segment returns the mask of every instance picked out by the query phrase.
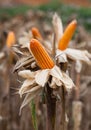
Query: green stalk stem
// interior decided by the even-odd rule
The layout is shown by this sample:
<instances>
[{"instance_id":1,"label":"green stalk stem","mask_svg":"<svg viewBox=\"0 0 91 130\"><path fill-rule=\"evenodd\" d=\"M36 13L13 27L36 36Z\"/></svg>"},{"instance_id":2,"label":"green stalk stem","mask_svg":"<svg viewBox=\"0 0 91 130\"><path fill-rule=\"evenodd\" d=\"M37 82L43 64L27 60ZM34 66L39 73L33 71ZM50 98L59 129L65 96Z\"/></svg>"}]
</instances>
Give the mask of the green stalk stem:
<instances>
[{"instance_id":1,"label":"green stalk stem","mask_svg":"<svg viewBox=\"0 0 91 130\"><path fill-rule=\"evenodd\" d=\"M38 130L37 119L36 114L36 110L34 100L32 100L31 103L31 109L32 115L32 119L34 130Z\"/></svg>"}]
</instances>

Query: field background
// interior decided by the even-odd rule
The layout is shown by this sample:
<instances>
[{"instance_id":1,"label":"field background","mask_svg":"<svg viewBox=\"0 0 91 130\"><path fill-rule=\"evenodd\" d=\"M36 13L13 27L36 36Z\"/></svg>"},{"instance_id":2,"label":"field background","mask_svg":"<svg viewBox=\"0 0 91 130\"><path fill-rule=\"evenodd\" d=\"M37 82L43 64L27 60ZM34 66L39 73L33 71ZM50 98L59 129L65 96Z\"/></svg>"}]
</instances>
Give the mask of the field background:
<instances>
[{"instance_id":1,"label":"field background","mask_svg":"<svg viewBox=\"0 0 91 130\"><path fill-rule=\"evenodd\" d=\"M51 20L52 22L52 17L55 12L57 12L62 19L63 23L64 29L71 20L75 18L78 22L78 24L76 32L73 38L73 40L76 45L75 47L81 49L81 50L86 49L91 53L91 1L89 0L63 0L59 1L53 0L20 0L0 0L0 51L2 52L6 47L6 42L7 34L10 30L14 31L16 36L16 40L18 41L19 36L25 31L29 32L29 28L30 30L32 26L37 26L44 37L45 38L52 33L53 30ZM20 117L19 114L19 109L22 102L22 99L20 99L19 95L15 95L16 90L20 85L20 84L17 80L17 74L13 74L12 70L16 62L16 59L11 63L9 59L11 58L8 54L1 62L0 60L0 130L34 130L32 122L31 117L30 105L24 108ZM82 113L82 120L80 126L80 130L91 130L91 66L89 66L85 64L83 64L83 68L80 75L80 95L79 99L82 103L83 104ZM46 109L45 105L39 104L37 102L36 100L37 108L38 129L41 130L45 130L46 126L45 122L46 112L45 114ZM67 128L71 130L73 130L72 108L72 102L74 99L74 93L72 93L67 99L67 113L70 121L69 122ZM71 76L75 83L76 73L74 70L74 63L72 66L72 72ZM59 130L61 129L58 126L60 123L58 117L57 121L57 125L58 124L56 129ZM58 111L61 110L59 106ZM59 113L57 113L57 118L59 115Z\"/></svg>"}]
</instances>

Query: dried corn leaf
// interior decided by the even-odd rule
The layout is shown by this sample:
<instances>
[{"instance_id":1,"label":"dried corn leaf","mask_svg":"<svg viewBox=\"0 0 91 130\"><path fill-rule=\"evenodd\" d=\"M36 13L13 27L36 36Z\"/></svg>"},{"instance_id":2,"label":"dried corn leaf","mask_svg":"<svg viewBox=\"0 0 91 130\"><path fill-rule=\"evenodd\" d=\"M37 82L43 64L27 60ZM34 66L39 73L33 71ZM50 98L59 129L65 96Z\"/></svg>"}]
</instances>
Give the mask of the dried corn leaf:
<instances>
[{"instance_id":1,"label":"dried corn leaf","mask_svg":"<svg viewBox=\"0 0 91 130\"><path fill-rule=\"evenodd\" d=\"M19 90L19 91L20 96L21 98L24 93L32 88L35 81L34 79L28 79L26 80L25 80L23 84ZM32 85L32 86L31 87L31 85Z\"/></svg>"},{"instance_id":2,"label":"dried corn leaf","mask_svg":"<svg viewBox=\"0 0 91 130\"><path fill-rule=\"evenodd\" d=\"M45 83L48 81L49 75L49 69L46 69L41 71L40 69L39 73L36 74L35 79L36 83L43 87L44 87Z\"/></svg>"},{"instance_id":3,"label":"dried corn leaf","mask_svg":"<svg viewBox=\"0 0 91 130\"><path fill-rule=\"evenodd\" d=\"M56 78L60 80L67 90L72 89L74 86L74 84L70 77L65 73L61 71L60 70L56 65L53 69L51 69L50 75L51 75Z\"/></svg>"},{"instance_id":4,"label":"dried corn leaf","mask_svg":"<svg viewBox=\"0 0 91 130\"><path fill-rule=\"evenodd\" d=\"M61 18L57 15L57 14L56 12L53 16L53 20L52 21L54 30L56 37L56 43L57 45L59 41L63 34L63 27Z\"/></svg>"},{"instance_id":5,"label":"dried corn leaf","mask_svg":"<svg viewBox=\"0 0 91 130\"><path fill-rule=\"evenodd\" d=\"M21 45L15 45L11 47L13 48L12 49L19 57L23 56L27 56L31 55L31 54L28 49L28 47L22 48Z\"/></svg>"},{"instance_id":6,"label":"dried corn leaf","mask_svg":"<svg viewBox=\"0 0 91 130\"><path fill-rule=\"evenodd\" d=\"M57 50L56 53L56 59L58 63L63 63L67 62L67 57L65 53L63 52L65 51Z\"/></svg>"},{"instance_id":7,"label":"dried corn leaf","mask_svg":"<svg viewBox=\"0 0 91 130\"><path fill-rule=\"evenodd\" d=\"M84 51L73 49L68 48L68 49L65 50L65 54L68 55L66 56L73 60L79 60L85 62L86 62L86 63L91 65L91 61L90 58L91 60L91 55L88 51L84 50Z\"/></svg>"},{"instance_id":8,"label":"dried corn leaf","mask_svg":"<svg viewBox=\"0 0 91 130\"><path fill-rule=\"evenodd\" d=\"M28 93L25 97L22 104L21 105L19 114L20 113L21 115L21 112L22 108L26 106L27 104L31 102L31 100L35 98L39 93L41 89L38 88L35 92L31 93Z\"/></svg>"},{"instance_id":9,"label":"dried corn leaf","mask_svg":"<svg viewBox=\"0 0 91 130\"><path fill-rule=\"evenodd\" d=\"M51 75L56 78L60 80L62 78L62 74L60 70L57 66L54 66L50 71L50 75Z\"/></svg>"},{"instance_id":10,"label":"dried corn leaf","mask_svg":"<svg viewBox=\"0 0 91 130\"><path fill-rule=\"evenodd\" d=\"M34 87L24 92L24 94L29 93L33 93L39 89L43 89L42 88L41 86L34 86Z\"/></svg>"},{"instance_id":11,"label":"dried corn leaf","mask_svg":"<svg viewBox=\"0 0 91 130\"><path fill-rule=\"evenodd\" d=\"M56 86L62 86L62 82L56 78L54 77L52 77L52 80L50 84L49 82L49 86L54 89L58 87Z\"/></svg>"},{"instance_id":12,"label":"dried corn leaf","mask_svg":"<svg viewBox=\"0 0 91 130\"><path fill-rule=\"evenodd\" d=\"M19 55L23 55L23 51L22 53L19 49L19 46L15 45L16 46L12 46L12 50L18 55L21 56Z\"/></svg>"},{"instance_id":13,"label":"dried corn leaf","mask_svg":"<svg viewBox=\"0 0 91 130\"><path fill-rule=\"evenodd\" d=\"M76 87L75 86L73 82L69 76L65 73L63 71L63 76L61 80L63 82L65 89L69 92L72 88Z\"/></svg>"},{"instance_id":14,"label":"dried corn leaf","mask_svg":"<svg viewBox=\"0 0 91 130\"><path fill-rule=\"evenodd\" d=\"M18 60L18 61L14 67L13 71L15 72L23 67L26 68L32 68L32 65L31 67L32 63L36 62L35 61L34 59L31 55L27 57L24 57ZM37 67L37 66L38 65L34 66Z\"/></svg>"},{"instance_id":15,"label":"dried corn leaf","mask_svg":"<svg viewBox=\"0 0 91 130\"><path fill-rule=\"evenodd\" d=\"M32 80L35 76L36 72L32 72L29 70L25 70L21 71L17 74L23 78L26 78L31 79L32 77Z\"/></svg>"}]
</instances>

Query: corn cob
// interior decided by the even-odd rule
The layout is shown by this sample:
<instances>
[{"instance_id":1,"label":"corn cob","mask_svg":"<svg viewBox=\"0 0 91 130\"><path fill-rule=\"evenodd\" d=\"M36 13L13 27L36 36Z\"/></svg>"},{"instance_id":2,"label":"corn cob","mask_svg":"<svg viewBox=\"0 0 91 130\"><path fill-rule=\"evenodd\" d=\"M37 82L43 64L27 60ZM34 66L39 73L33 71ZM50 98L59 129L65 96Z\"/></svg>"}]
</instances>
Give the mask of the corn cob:
<instances>
[{"instance_id":1,"label":"corn cob","mask_svg":"<svg viewBox=\"0 0 91 130\"><path fill-rule=\"evenodd\" d=\"M67 48L68 44L71 39L73 35L77 25L77 21L75 20L73 20L67 27L61 39L59 40L58 49L63 50L65 50Z\"/></svg>"},{"instance_id":2,"label":"corn cob","mask_svg":"<svg viewBox=\"0 0 91 130\"><path fill-rule=\"evenodd\" d=\"M31 39L30 43L30 47L31 51L32 52L34 56L36 61L37 61L38 64L41 69L50 69L54 67L54 62L53 61L48 54L44 48L39 41L35 39Z\"/></svg>"},{"instance_id":3,"label":"corn cob","mask_svg":"<svg viewBox=\"0 0 91 130\"><path fill-rule=\"evenodd\" d=\"M16 41L14 32L12 31L11 30L8 34L6 41L6 45L10 48L11 46L15 44Z\"/></svg>"},{"instance_id":4,"label":"corn cob","mask_svg":"<svg viewBox=\"0 0 91 130\"><path fill-rule=\"evenodd\" d=\"M34 27L31 29L33 37L36 38L42 39L42 37L38 29Z\"/></svg>"}]
</instances>

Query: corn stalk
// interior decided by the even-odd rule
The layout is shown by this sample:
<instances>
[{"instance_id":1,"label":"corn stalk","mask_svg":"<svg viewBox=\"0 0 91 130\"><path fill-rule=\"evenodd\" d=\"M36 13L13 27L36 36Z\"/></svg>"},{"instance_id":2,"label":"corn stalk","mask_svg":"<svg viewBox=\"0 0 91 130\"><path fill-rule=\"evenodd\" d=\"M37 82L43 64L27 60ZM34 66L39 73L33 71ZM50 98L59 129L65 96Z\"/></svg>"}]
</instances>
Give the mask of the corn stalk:
<instances>
[{"instance_id":1,"label":"corn stalk","mask_svg":"<svg viewBox=\"0 0 91 130\"><path fill-rule=\"evenodd\" d=\"M47 123L46 130L55 130L55 124L56 110L56 97L52 97L53 91L49 86L48 83L45 88L46 88L45 92L46 90L46 97L47 111Z\"/></svg>"}]
</instances>

